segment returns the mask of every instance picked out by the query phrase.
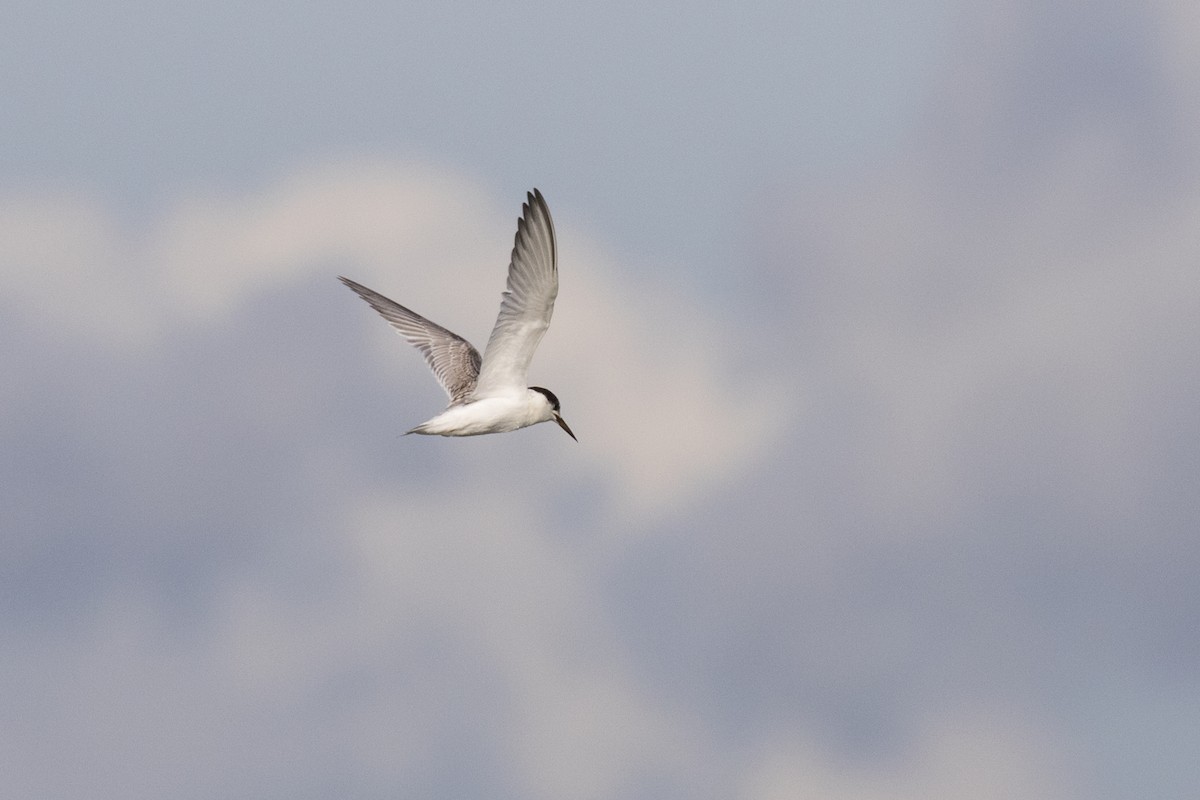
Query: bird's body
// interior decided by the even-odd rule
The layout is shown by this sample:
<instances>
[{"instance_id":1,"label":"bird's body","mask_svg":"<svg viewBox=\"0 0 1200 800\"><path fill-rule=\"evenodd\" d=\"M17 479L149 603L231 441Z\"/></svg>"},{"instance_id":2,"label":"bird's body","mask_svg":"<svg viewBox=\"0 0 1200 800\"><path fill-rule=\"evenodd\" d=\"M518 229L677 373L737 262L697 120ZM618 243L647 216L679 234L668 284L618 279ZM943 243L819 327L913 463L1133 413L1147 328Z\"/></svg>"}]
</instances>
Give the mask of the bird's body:
<instances>
[{"instance_id":1,"label":"bird's body","mask_svg":"<svg viewBox=\"0 0 1200 800\"><path fill-rule=\"evenodd\" d=\"M381 314L408 342L419 349L451 400L447 410L407 432L446 436L468 436L512 431L545 421L554 421L575 439L560 413L559 399L549 390L525 385L529 363L550 322L558 287L556 243L552 220L542 194L535 188L524 205L515 240L501 309L483 356L466 340L372 290L346 278L339 279Z\"/></svg>"},{"instance_id":2,"label":"bird's body","mask_svg":"<svg viewBox=\"0 0 1200 800\"><path fill-rule=\"evenodd\" d=\"M448 407L445 411L413 429L409 433L450 436L465 436L507 432L554 419L544 411L550 408L542 396L532 390L518 394L490 397Z\"/></svg>"}]
</instances>

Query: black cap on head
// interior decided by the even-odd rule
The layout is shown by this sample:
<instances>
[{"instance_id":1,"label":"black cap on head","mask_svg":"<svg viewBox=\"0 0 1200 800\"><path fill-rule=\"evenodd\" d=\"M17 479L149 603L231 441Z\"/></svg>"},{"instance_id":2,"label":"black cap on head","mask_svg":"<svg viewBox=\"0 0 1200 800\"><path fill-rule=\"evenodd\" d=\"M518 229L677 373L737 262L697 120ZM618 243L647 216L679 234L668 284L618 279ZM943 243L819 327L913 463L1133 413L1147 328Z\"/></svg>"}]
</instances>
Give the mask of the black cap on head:
<instances>
[{"instance_id":1,"label":"black cap on head","mask_svg":"<svg viewBox=\"0 0 1200 800\"><path fill-rule=\"evenodd\" d=\"M546 397L550 404L552 409L556 412L560 410L560 403L557 397L549 390L541 387L531 386L530 389L540 393Z\"/></svg>"}]
</instances>

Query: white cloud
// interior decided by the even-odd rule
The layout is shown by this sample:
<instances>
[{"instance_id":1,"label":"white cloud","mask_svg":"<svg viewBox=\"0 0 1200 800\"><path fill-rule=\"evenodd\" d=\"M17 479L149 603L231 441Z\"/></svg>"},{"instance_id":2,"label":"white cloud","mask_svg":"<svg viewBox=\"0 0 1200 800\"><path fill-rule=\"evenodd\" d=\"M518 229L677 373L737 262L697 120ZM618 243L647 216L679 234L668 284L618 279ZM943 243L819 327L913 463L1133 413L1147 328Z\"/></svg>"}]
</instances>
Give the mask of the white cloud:
<instances>
[{"instance_id":1,"label":"white cloud","mask_svg":"<svg viewBox=\"0 0 1200 800\"><path fill-rule=\"evenodd\" d=\"M299 171L258 193L236 197L205 197L184 199L169 214L153 238L147 259L161 265L167 290L182 311L203 315L223 312L276 285L327 272L331 263L366 271L367 275L400 274L404 289L420 295L439 288L453 298L455 289L470 285L463 273L474 275L485 263L502 262L506 251L485 253L477 241L495 219L482 192L462 178L418 164L364 161L326 165Z\"/></svg>"},{"instance_id":2,"label":"white cloud","mask_svg":"<svg viewBox=\"0 0 1200 800\"><path fill-rule=\"evenodd\" d=\"M99 204L78 195L46 195L0 198L0 287L17 313L28 316L35 325L67 331L68 335L87 340L112 341L123 347L146 339L155 327L157 311L146 302L143 278L136 254L119 233L115 220Z\"/></svg>"},{"instance_id":3,"label":"white cloud","mask_svg":"<svg viewBox=\"0 0 1200 800\"><path fill-rule=\"evenodd\" d=\"M576 428L594 431L586 445L599 448L611 466L629 510L639 515L673 510L724 477L731 477L766 447L773 436L791 425L787 385L792 376L753 374L739 366L743 348L756 346L753 324L724 317L679 289L610 265L593 249L576 248L573 255L583 269L563 282L568 296L560 298L552 342L546 342L546 366L534 365L538 374L553 374L570 389L569 421L576 413L586 423Z\"/></svg>"},{"instance_id":4,"label":"white cloud","mask_svg":"<svg viewBox=\"0 0 1200 800\"><path fill-rule=\"evenodd\" d=\"M579 555L528 511L537 504L507 487L481 480L471 504L450 491L395 501L385 493L360 499L345 532L353 542L358 574L353 583L365 592L358 605L376 610L372 642L410 628L413 615L434 620L451 636L460 637L470 652L468 657L497 670L501 693L511 703L502 737L523 795L548 798L610 796L645 773L696 761L697 741L631 674L621 642L606 621L603 603L590 586L591 577Z\"/></svg>"},{"instance_id":5,"label":"white cloud","mask_svg":"<svg viewBox=\"0 0 1200 800\"><path fill-rule=\"evenodd\" d=\"M101 347L147 347L174 331L215 324L274 289L328 275L331 314L344 316L379 353L380 363L405 363L410 380L429 382L422 360L365 309L346 302L332 277L341 269L484 346L497 309L520 198L494 199L467 180L422 165L354 161L300 171L257 193L236 197L182 198L144 239L129 240L96 203L62 198L30 202L10 197L0 218L0 279L38 326L58 329ZM596 245L584 244L579 222L558 208L563 281L556 320L533 367L532 381L551 384L584 445L553 456L557 468L582 480L597 475L613 487L614 513L640 518L667 513L737 472L765 446L775 420L785 418L783 387L738 370L738 349L744 334L694 297L631 269L617 269ZM435 399L425 414L439 411Z\"/></svg>"}]
</instances>

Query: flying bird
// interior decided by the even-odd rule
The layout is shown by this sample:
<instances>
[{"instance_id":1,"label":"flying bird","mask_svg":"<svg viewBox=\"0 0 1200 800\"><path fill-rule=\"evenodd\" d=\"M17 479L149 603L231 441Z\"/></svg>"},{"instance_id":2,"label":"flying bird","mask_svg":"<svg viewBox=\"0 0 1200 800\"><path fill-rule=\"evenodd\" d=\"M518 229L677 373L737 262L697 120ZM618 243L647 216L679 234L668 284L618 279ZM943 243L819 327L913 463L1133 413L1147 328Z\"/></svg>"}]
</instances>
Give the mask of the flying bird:
<instances>
[{"instance_id":1,"label":"flying bird","mask_svg":"<svg viewBox=\"0 0 1200 800\"><path fill-rule=\"evenodd\" d=\"M528 194L518 224L499 314L482 357L468 341L392 300L343 276L338 278L379 313L399 334L420 351L451 401L445 411L406 432L426 435L467 436L505 432L552 420L578 442L562 416L558 398L549 389L527 385L527 371L535 351L549 325L558 289L556 241L551 214L539 189Z\"/></svg>"}]
</instances>

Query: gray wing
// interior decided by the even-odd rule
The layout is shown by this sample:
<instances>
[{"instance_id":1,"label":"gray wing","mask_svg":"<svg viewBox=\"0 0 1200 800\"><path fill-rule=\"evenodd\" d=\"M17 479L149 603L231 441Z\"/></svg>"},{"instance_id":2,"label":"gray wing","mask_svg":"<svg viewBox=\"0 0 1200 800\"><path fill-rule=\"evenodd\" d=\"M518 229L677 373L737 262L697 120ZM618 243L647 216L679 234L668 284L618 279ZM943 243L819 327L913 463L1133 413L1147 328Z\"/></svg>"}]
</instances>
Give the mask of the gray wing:
<instances>
[{"instance_id":1,"label":"gray wing","mask_svg":"<svg viewBox=\"0 0 1200 800\"><path fill-rule=\"evenodd\" d=\"M478 351L465 339L417 314L382 295L347 278L339 276L339 280L356 293L386 319L395 330L422 353L427 363L449 396L452 406L465 402L475 388L481 361Z\"/></svg>"},{"instance_id":2,"label":"gray wing","mask_svg":"<svg viewBox=\"0 0 1200 800\"><path fill-rule=\"evenodd\" d=\"M558 289L555 234L549 210L540 192L535 188L528 196L519 220L500 312L486 347L474 395L479 397L525 389L529 364L550 322Z\"/></svg>"}]
</instances>

